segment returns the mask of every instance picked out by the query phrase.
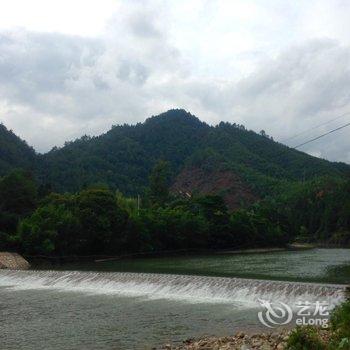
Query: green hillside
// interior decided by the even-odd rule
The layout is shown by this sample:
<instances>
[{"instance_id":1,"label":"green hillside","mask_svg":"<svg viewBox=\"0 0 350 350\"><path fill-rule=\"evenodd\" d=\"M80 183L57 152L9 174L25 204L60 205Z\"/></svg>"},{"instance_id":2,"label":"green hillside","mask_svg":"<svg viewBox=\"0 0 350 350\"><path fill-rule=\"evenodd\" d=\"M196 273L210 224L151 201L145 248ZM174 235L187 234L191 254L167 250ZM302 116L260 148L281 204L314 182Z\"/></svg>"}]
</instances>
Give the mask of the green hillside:
<instances>
[{"instance_id":1,"label":"green hillside","mask_svg":"<svg viewBox=\"0 0 350 350\"><path fill-rule=\"evenodd\" d=\"M102 183L129 195L142 194L148 185L148 178L151 170L159 159L170 162L171 180L174 183L179 175L186 169L186 177L182 180L191 182L200 168L202 176L207 177L208 183L216 178L227 178L228 174L235 174L237 183L243 184L258 196L264 196L277 189L287 181L309 180L321 176L343 177L350 170L350 166L343 163L334 163L313 157L273 141L270 137L246 130L242 125L222 123L216 126L210 126L184 110L177 109L149 118L142 124L113 126L110 131L97 137L85 136L72 142L67 142L63 148L55 148L46 154L37 156L30 147L2 125L0 127L0 174L4 174L14 167L18 167L34 169L40 183L49 185L55 190L61 192L75 192L94 184ZM220 188L220 184L212 184L211 188ZM215 176L211 175L215 169Z\"/></svg>"},{"instance_id":2,"label":"green hillside","mask_svg":"<svg viewBox=\"0 0 350 350\"><path fill-rule=\"evenodd\" d=\"M5 174L14 168L34 169L36 162L36 156L35 152L32 148L28 146L26 142L22 140L11 131L6 128L3 124L0 124L0 176Z\"/></svg>"},{"instance_id":3,"label":"green hillside","mask_svg":"<svg viewBox=\"0 0 350 350\"><path fill-rule=\"evenodd\" d=\"M142 193L147 184L150 171L159 159L170 162L173 182L182 169L188 167L199 167L209 170L214 168L235 172L255 192L260 195L268 193L281 181L305 180L324 175L341 176L350 170L349 165L332 163L289 148L255 132L246 130L242 125L223 123L211 127L184 110L171 110L158 116L147 119L143 124L114 126L109 132L98 137L85 137L67 144L63 148L55 149L41 157L41 168L38 173L42 180L49 181L58 191L75 191L95 183L104 183L127 194Z\"/></svg>"},{"instance_id":4,"label":"green hillside","mask_svg":"<svg viewBox=\"0 0 350 350\"><path fill-rule=\"evenodd\" d=\"M98 137L84 137L43 155L38 155L15 135L2 127L1 142L1 175L13 168L24 167L0 178L0 249L20 251L29 254L75 255L116 254L191 249L224 249L242 247L282 246L292 241L315 242L343 246L350 245L350 223L349 219L350 201L350 166L343 163L334 163L313 157L275 142L263 132L258 134L239 125L226 123L210 126L183 110L172 110L133 126L127 125L115 126L108 132ZM141 195L141 202L136 199L136 194Z\"/></svg>"}]
</instances>

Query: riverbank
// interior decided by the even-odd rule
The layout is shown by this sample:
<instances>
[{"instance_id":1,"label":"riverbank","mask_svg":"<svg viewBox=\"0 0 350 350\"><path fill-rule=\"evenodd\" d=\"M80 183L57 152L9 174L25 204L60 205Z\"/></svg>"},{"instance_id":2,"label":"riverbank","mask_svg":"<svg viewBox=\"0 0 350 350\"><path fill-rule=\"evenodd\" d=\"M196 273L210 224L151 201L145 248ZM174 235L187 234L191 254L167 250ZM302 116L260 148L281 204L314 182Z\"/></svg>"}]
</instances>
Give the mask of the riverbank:
<instances>
[{"instance_id":1,"label":"riverbank","mask_svg":"<svg viewBox=\"0 0 350 350\"><path fill-rule=\"evenodd\" d=\"M197 349L206 350L249 350L253 349L270 350L281 350L285 349L291 331L287 330L283 330L277 333L268 333L254 334L250 335L243 332L239 332L233 336L223 337L204 337L200 339L189 339L180 345L176 345L166 344L160 347L159 350L199 350Z\"/></svg>"},{"instance_id":2,"label":"riverbank","mask_svg":"<svg viewBox=\"0 0 350 350\"><path fill-rule=\"evenodd\" d=\"M180 345L176 345L166 344L157 349L162 350L283 350L290 349L288 345L291 334L296 338L295 333L299 339L299 334L296 329L292 330L283 329L281 331L273 333L262 333L249 335L243 332L239 332L232 336L224 337L204 337L200 339L189 339L185 341ZM332 336L332 332L328 330L317 328L313 328L313 329L319 340L324 346L328 345ZM308 344L305 343L303 349L309 349ZM305 331L307 332L302 334L313 334L312 331ZM327 349L322 347L317 349Z\"/></svg>"},{"instance_id":3,"label":"riverbank","mask_svg":"<svg viewBox=\"0 0 350 350\"><path fill-rule=\"evenodd\" d=\"M298 326L290 330L283 329L276 333L262 333L251 335L240 332L231 337L208 337L196 340L190 339L185 341L180 345L175 345L167 344L158 349L169 350L254 350L299 350L303 349L308 350L350 350L350 300L348 299L331 311L329 322L329 326L326 328L311 326Z\"/></svg>"},{"instance_id":4,"label":"riverbank","mask_svg":"<svg viewBox=\"0 0 350 350\"><path fill-rule=\"evenodd\" d=\"M22 270L26 270L30 268L30 264L23 257L16 253L8 252L0 252L0 269Z\"/></svg>"}]
</instances>

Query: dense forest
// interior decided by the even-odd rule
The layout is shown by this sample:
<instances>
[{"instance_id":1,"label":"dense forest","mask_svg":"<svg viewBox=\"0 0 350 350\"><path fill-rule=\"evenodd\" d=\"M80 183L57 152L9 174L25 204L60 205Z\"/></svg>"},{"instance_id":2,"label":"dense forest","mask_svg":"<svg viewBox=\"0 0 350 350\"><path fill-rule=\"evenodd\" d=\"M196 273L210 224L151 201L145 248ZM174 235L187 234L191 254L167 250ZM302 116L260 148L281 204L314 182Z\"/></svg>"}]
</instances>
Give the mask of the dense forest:
<instances>
[{"instance_id":1,"label":"dense forest","mask_svg":"<svg viewBox=\"0 0 350 350\"><path fill-rule=\"evenodd\" d=\"M18 137L11 131L7 130L4 125L0 124L0 176L4 175L14 168L22 168L34 170L36 167L37 156L35 153L34 149L28 146L25 141L22 140Z\"/></svg>"},{"instance_id":2,"label":"dense forest","mask_svg":"<svg viewBox=\"0 0 350 350\"><path fill-rule=\"evenodd\" d=\"M346 164L329 162L290 148L274 141L263 131L258 134L252 131L246 130L244 126L222 122L216 126L210 126L184 110L179 109L166 112L135 125L117 125L103 135L96 137L85 136L72 142L67 142L62 148L54 148L46 154L33 156L34 151L10 132L0 132L0 175L5 175L11 166L33 170L40 184L47 186L58 192L77 192L89 186L101 183L108 185L112 190L118 190L127 195L142 195L148 185L148 177L151 170L160 159L169 162L172 182L184 168L199 167L209 172L213 169L232 172L239 175L242 181L257 195L264 196L286 181L295 181L306 180L325 175L341 177L350 172L350 166Z\"/></svg>"},{"instance_id":3,"label":"dense forest","mask_svg":"<svg viewBox=\"0 0 350 350\"><path fill-rule=\"evenodd\" d=\"M102 185L88 188L73 194L41 193L33 178L29 173L19 170L14 171L0 179L0 250L12 250L19 251L27 255L50 255L57 256L88 255L117 255L175 250L199 250L283 246L291 242L319 242L343 246L350 246L350 181L330 178L322 178L301 183L296 183L281 194L263 199L248 207L230 212L220 195L177 196L169 192L168 163L160 161L153 169L149 178L149 187L141 204L137 199L126 197L120 192L113 191Z\"/></svg>"},{"instance_id":4,"label":"dense forest","mask_svg":"<svg viewBox=\"0 0 350 350\"><path fill-rule=\"evenodd\" d=\"M275 142L264 132L257 134L237 124L221 123L213 128L183 110L173 110L147 120L144 124L116 126L104 135L91 138L86 136L43 155L36 154L28 145L3 126L0 127L0 243L0 250L15 250L30 255L68 256L73 255L113 255L174 250L213 249L225 249L270 246L282 246L295 241L345 245L350 245L350 166L342 163L333 163L313 157Z\"/></svg>"}]
</instances>

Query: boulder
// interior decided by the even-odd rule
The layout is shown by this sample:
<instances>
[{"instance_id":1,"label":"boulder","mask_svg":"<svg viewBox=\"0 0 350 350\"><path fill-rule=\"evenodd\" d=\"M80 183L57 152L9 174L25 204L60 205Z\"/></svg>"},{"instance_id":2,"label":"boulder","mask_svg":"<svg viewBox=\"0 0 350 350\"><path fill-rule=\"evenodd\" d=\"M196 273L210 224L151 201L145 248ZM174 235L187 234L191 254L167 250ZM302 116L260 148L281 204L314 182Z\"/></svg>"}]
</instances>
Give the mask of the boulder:
<instances>
[{"instance_id":1,"label":"boulder","mask_svg":"<svg viewBox=\"0 0 350 350\"><path fill-rule=\"evenodd\" d=\"M20 255L16 253L6 252L0 252L0 269L22 270L26 270L29 269L30 265L27 260L26 260Z\"/></svg>"}]
</instances>

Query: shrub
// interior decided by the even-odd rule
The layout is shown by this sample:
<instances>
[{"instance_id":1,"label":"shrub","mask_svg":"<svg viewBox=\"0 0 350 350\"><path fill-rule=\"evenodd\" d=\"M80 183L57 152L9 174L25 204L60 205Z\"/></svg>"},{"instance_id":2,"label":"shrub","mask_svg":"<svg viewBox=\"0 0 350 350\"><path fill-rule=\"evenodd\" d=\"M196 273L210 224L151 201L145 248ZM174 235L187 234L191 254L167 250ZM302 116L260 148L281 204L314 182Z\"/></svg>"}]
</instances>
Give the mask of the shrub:
<instances>
[{"instance_id":1,"label":"shrub","mask_svg":"<svg viewBox=\"0 0 350 350\"><path fill-rule=\"evenodd\" d=\"M333 349L339 349L350 350L350 300L342 304L335 309L332 313L331 318L331 327L333 332L331 342Z\"/></svg>"},{"instance_id":2,"label":"shrub","mask_svg":"<svg viewBox=\"0 0 350 350\"><path fill-rule=\"evenodd\" d=\"M325 350L326 348L319 337L316 329L307 325L306 327L297 327L291 334L287 342L287 349L292 350Z\"/></svg>"}]
</instances>

